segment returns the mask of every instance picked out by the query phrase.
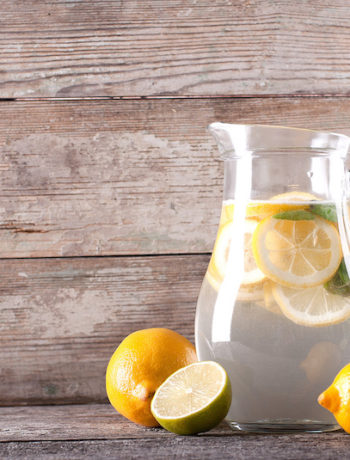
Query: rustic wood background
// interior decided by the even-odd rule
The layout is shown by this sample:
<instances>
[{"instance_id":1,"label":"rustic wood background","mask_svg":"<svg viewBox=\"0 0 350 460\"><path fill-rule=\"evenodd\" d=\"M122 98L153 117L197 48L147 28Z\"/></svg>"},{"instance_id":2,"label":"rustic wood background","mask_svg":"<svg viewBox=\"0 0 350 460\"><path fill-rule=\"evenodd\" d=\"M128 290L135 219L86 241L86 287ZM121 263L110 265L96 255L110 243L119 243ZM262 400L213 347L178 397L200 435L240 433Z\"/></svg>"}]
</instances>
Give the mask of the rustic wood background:
<instances>
[{"instance_id":1,"label":"rustic wood background","mask_svg":"<svg viewBox=\"0 0 350 460\"><path fill-rule=\"evenodd\" d=\"M75 404L66 408L2 407L0 415L1 458L38 458L37 446L32 452L17 441L32 441L112 438L111 418L118 417L109 407L95 404L105 402L104 373L109 357L124 336L141 327L162 326L174 329L193 340L195 303L212 247L219 216L223 181L223 167L214 144L205 129L209 122L268 123L335 131L350 135L350 3L344 0L166 0L0 0L0 288L0 406ZM65 444L59 447L76 459L85 450L96 459L102 446ZM287 458L267 445L264 451L250 437L251 457ZM342 436L317 438L346 458ZM144 438L139 454L151 446L152 431L139 431L135 438ZM86 421L93 413L104 420L101 431ZM48 457L55 458L59 448L41 445ZM314 452L301 448L304 458L319 458L320 449ZM225 430L220 432L221 447L231 442ZM190 444L183 444L183 456L189 455ZM105 452L111 452L117 441L110 441ZM93 412L77 403L92 403ZM130 424L124 435L133 438ZM230 450L228 446L223 458L230 458Z\"/></svg>"},{"instance_id":2,"label":"rustic wood background","mask_svg":"<svg viewBox=\"0 0 350 460\"><path fill-rule=\"evenodd\" d=\"M348 94L350 22L349 4L346 0L216 0L105 0L1 0L0 30L1 72L0 88L4 97L25 97L142 96L192 96L217 95L234 96L302 94Z\"/></svg>"}]
</instances>

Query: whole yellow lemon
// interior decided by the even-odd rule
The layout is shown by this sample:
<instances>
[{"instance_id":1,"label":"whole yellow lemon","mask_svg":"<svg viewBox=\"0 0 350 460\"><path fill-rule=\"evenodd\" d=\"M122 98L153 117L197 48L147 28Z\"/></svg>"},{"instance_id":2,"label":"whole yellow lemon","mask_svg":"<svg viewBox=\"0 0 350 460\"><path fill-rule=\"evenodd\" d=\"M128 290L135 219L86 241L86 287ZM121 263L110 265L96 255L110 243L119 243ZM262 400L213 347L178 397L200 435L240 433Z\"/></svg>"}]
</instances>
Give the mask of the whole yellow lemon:
<instances>
[{"instance_id":1,"label":"whole yellow lemon","mask_svg":"<svg viewBox=\"0 0 350 460\"><path fill-rule=\"evenodd\" d=\"M330 386L323 392L319 395L318 400L319 404L332 412L338 423L346 432L350 434L350 363L341 369Z\"/></svg>"},{"instance_id":2,"label":"whole yellow lemon","mask_svg":"<svg viewBox=\"0 0 350 460\"><path fill-rule=\"evenodd\" d=\"M197 357L194 346L184 337L174 331L163 328L151 328L137 331L131 334L124 339L113 354L109 362L106 373L106 388L109 401L116 410L130 420L144 426L159 426L151 412L150 405L154 394L157 389L172 373L185 366L197 361Z\"/></svg>"}]
</instances>

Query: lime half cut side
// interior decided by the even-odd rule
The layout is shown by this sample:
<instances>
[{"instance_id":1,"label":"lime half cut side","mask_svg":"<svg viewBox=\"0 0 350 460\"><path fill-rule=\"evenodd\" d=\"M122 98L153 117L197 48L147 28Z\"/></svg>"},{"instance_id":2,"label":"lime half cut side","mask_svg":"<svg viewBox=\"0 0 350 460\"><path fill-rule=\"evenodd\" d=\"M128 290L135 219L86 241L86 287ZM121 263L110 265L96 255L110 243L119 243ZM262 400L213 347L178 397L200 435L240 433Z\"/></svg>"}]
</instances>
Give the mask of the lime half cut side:
<instances>
[{"instance_id":1,"label":"lime half cut side","mask_svg":"<svg viewBox=\"0 0 350 460\"><path fill-rule=\"evenodd\" d=\"M223 420L227 414L231 404L231 384L225 369L215 361L204 361L188 365L172 374L156 391L151 404L151 412L161 426L169 431L182 435L188 435L210 430Z\"/></svg>"}]
</instances>

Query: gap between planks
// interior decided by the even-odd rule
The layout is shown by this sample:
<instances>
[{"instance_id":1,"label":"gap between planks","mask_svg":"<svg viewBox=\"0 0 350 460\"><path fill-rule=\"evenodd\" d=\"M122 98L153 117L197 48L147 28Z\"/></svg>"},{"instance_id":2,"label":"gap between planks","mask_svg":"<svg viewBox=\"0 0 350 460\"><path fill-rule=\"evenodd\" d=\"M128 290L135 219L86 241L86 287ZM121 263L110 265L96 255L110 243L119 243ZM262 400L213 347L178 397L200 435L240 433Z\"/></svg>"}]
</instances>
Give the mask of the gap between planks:
<instances>
[{"instance_id":1,"label":"gap between planks","mask_svg":"<svg viewBox=\"0 0 350 460\"><path fill-rule=\"evenodd\" d=\"M212 252L207 252L200 252L172 253L165 253L133 254L119 254L97 255L88 255L66 256L53 256L41 257L37 256L29 257L21 257L1 258L0 256L0 261L4 261L6 262L10 260L12 261L29 260L46 260L63 259L67 260L86 259L106 259L110 258L117 259L129 258L166 257L182 257L205 256L211 256Z\"/></svg>"},{"instance_id":2,"label":"gap between planks","mask_svg":"<svg viewBox=\"0 0 350 460\"><path fill-rule=\"evenodd\" d=\"M332 93L318 94L308 93L303 94L299 93L287 93L285 94L269 94L257 95L253 94L215 95L177 95L173 96L169 95L135 96L92 96L70 97L28 97L6 98L0 98L0 102L51 102L62 102L105 101L132 100L136 101L141 100L146 100L150 101L155 100L194 100L233 99L285 99L292 98L307 99L330 98L350 98L350 94Z\"/></svg>"}]
</instances>

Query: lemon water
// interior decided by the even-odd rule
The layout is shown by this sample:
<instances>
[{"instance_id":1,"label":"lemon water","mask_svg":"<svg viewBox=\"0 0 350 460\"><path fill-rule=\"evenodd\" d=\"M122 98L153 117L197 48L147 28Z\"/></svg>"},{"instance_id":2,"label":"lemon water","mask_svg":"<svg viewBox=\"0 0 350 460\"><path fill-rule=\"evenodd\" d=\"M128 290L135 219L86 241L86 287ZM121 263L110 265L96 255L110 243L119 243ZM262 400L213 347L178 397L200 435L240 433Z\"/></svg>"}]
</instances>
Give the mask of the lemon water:
<instances>
[{"instance_id":1,"label":"lemon water","mask_svg":"<svg viewBox=\"0 0 350 460\"><path fill-rule=\"evenodd\" d=\"M313 432L337 428L333 415L317 403L317 396L330 385L336 374L350 359L350 285L343 254L335 207L332 203L319 201L284 201L278 202L250 202L240 225L242 234L240 239L232 226L235 205L232 201L224 203L217 237L210 263L199 294L196 317L196 348L200 360L214 360L222 364L228 373L232 386L232 403L227 418L233 428L254 431L263 431L272 427L284 431L303 428ZM220 309L224 309L226 317L220 321Z\"/></svg>"}]
</instances>

